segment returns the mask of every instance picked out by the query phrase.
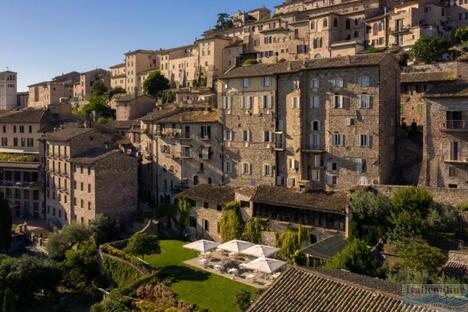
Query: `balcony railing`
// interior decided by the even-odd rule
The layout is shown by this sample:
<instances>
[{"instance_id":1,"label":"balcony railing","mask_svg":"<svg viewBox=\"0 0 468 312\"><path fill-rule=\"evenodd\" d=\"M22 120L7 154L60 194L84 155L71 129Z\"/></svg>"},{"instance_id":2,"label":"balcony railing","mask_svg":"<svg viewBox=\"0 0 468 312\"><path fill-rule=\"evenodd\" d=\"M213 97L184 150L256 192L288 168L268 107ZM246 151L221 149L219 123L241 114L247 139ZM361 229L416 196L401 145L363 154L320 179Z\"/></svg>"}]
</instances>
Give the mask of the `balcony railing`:
<instances>
[{"instance_id":1,"label":"balcony railing","mask_svg":"<svg viewBox=\"0 0 468 312\"><path fill-rule=\"evenodd\" d=\"M449 130L462 130L466 129L465 126L465 121L463 120L447 120L446 125L446 129Z\"/></svg>"}]
</instances>

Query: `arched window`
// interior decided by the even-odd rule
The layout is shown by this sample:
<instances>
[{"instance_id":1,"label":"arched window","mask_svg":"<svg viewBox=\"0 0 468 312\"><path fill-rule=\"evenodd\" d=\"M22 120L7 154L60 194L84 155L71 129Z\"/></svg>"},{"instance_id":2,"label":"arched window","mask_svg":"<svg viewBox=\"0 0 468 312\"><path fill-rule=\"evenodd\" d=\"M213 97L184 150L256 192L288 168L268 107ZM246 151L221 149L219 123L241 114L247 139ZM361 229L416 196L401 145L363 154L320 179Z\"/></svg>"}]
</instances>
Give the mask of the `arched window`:
<instances>
[{"instance_id":1,"label":"arched window","mask_svg":"<svg viewBox=\"0 0 468 312\"><path fill-rule=\"evenodd\" d=\"M327 27L328 22L326 17L325 19L324 17L323 22L323 27Z\"/></svg>"}]
</instances>

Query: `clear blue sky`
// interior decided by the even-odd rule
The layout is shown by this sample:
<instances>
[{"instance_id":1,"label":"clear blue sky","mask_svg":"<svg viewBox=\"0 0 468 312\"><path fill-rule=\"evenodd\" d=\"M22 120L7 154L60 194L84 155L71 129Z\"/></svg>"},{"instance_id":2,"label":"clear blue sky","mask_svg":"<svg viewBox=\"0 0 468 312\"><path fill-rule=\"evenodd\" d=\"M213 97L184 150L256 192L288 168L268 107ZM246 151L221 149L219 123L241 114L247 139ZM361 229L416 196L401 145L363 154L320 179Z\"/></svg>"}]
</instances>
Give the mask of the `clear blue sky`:
<instances>
[{"instance_id":1,"label":"clear blue sky","mask_svg":"<svg viewBox=\"0 0 468 312\"><path fill-rule=\"evenodd\" d=\"M98 67L104 68L123 62L123 54L130 50L167 48L191 43L207 29L216 23L216 13L223 12L232 13L238 10L248 10L265 5L271 9L283 0L0 0L0 72L7 68L18 73L18 91L26 90L27 85L50 79L59 74L71 71L85 71Z\"/></svg>"}]
</instances>

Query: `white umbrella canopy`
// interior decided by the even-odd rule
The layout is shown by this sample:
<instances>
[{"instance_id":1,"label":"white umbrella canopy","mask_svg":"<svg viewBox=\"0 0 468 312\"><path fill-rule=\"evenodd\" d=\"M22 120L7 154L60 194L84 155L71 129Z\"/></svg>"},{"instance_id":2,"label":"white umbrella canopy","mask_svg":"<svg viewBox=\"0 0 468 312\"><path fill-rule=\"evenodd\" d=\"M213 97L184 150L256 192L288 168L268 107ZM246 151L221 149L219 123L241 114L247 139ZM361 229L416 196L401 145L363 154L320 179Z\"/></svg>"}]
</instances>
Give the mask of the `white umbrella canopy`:
<instances>
[{"instance_id":1,"label":"white umbrella canopy","mask_svg":"<svg viewBox=\"0 0 468 312\"><path fill-rule=\"evenodd\" d=\"M187 244L183 246L185 248L192 249L203 253L215 248L220 245L219 244L219 243L207 240L200 240L190 243Z\"/></svg>"},{"instance_id":2,"label":"white umbrella canopy","mask_svg":"<svg viewBox=\"0 0 468 312\"><path fill-rule=\"evenodd\" d=\"M257 257L269 257L281 249L265 245L255 245L253 246L248 248L242 251L243 254L249 255Z\"/></svg>"},{"instance_id":3,"label":"white umbrella canopy","mask_svg":"<svg viewBox=\"0 0 468 312\"><path fill-rule=\"evenodd\" d=\"M240 240L232 240L218 246L218 248L223 250L236 253L240 253L244 250L250 247L254 246L254 244L252 243Z\"/></svg>"},{"instance_id":4,"label":"white umbrella canopy","mask_svg":"<svg viewBox=\"0 0 468 312\"><path fill-rule=\"evenodd\" d=\"M244 268L262 272L265 273L272 273L278 270L283 267L287 263L285 262L280 260L267 258L263 257L260 257L246 264L244 264L240 265Z\"/></svg>"}]
</instances>

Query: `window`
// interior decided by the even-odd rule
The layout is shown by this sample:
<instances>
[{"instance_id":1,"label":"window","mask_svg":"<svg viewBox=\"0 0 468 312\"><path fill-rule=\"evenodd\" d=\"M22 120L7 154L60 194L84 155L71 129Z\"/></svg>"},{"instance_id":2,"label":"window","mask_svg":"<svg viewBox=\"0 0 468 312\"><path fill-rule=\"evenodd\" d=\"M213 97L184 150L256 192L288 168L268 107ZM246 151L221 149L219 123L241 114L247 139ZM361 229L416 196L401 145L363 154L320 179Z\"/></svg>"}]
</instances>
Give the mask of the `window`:
<instances>
[{"instance_id":1,"label":"window","mask_svg":"<svg viewBox=\"0 0 468 312\"><path fill-rule=\"evenodd\" d=\"M316 120L315 120L311 122L311 129L314 131L319 131L320 129L320 121Z\"/></svg>"},{"instance_id":2,"label":"window","mask_svg":"<svg viewBox=\"0 0 468 312\"><path fill-rule=\"evenodd\" d=\"M272 132L268 131L262 131L262 136L263 142L273 142L273 136Z\"/></svg>"},{"instance_id":3,"label":"window","mask_svg":"<svg viewBox=\"0 0 468 312\"><path fill-rule=\"evenodd\" d=\"M332 144L336 146L344 146L344 135L339 133L333 133L332 136Z\"/></svg>"},{"instance_id":4,"label":"window","mask_svg":"<svg viewBox=\"0 0 468 312\"><path fill-rule=\"evenodd\" d=\"M194 216L190 216L189 219L189 226L195 228L196 226L196 218Z\"/></svg>"},{"instance_id":5,"label":"window","mask_svg":"<svg viewBox=\"0 0 468 312\"><path fill-rule=\"evenodd\" d=\"M20 126L19 127L19 131L20 133L24 133L24 126L22 125Z\"/></svg>"},{"instance_id":6,"label":"window","mask_svg":"<svg viewBox=\"0 0 468 312\"><path fill-rule=\"evenodd\" d=\"M223 108L226 109L230 109L231 107L232 97L230 96L225 96L223 99Z\"/></svg>"},{"instance_id":7,"label":"window","mask_svg":"<svg viewBox=\"0 0 468 312\"><path fill-rule=\"evenodd\" d=\"M242 168L242 174L247 175L251 175L252 173L252 165L249 163L243 163Z\"/></svg>"},{"instance_id":8,"label":"window","mask_svg":"<svg viewBox=\"0 0 468 312\"><path fill-rule=\"evenodd\" d=\"M344 100L343 95L335 95L333 96L333 100L332 107L335 108L343 108L343 104Z\"/></svg>"},{"instance_id":9,"label":"window","mask_svg":"<svg viewBox=\"0 0 468 312\"><path fill-rule=\"evenodd\" d=\"M358 95L358 107L362 109L367 109L371 108L372 103L372 99L371 95L367 94L361 94L363 95Z\"/></svg>"},{"instance_id":10,"label":"window","mask_svg":"<svg viewBox=\"0 0 468 312\"><path fill-rule=\"evenodd\" d=\"M293 158L289 158L289 168L292 170L297 170L299 166L298 161Z\"/></svg>"},{"instance_id":11,"label":"window","mask_svg":"<svg viewBox=\"0 0 468 312\"><path fill-rule=\"evenodd\" d=\"M315 109L320 108L320 99L319 95L314 95L309 98L310 104L309 102L309 107Z\"/></svg>"},{"instance_id":12,"label":"window","mask_svg":"<svg viewBox=\"0 0 468 312\"><path fill-rule=\"evenodd\" d=\"M316 89L318 89L320 86L320 80L317 78L315 78L311 80L310 83L310 87Z\"/></svg>"},{"instance_id":13,"label":"window","mask_svg":"<svg viewBox=\"0 0 468 312\"><path fill-rule=\"evenodd\" d=\"M243 78L242 83L243 88L249 88L250 86L250 79L248 78Z\"/></svg>"},{"instance_id":14,"label":"window","mask_svg":"<svg viewBox=\"0 0 468 312\"><path fill-rule=\"evenodd\" d=\"M269 164L264 164L263 167L263 176L273 176L273 166Z\"/></svg>"},{"instance_id":15,"label":"window","mask_svg":"<svg viewBox=\"0 0 468 312\"><path fill-rule=\"evenodd\" d=\"M232 141L233 139L233 130L231 129L225 129L224 132L224 140L227 141Z\"/></svg>"},{"instance_id":16,"label":"window","mask_svg":"<svg viewBox=\"0 0 468 312\"><path fill-rule=\"evenodd\" d=\"M217 212L218 211L222 211L222 205L219 205L219 203L216 207Z\"/></svg>"},{"instance_id":17,"label":"window","mask_svg":"<svg viewBox=\"0 0 468 312\"><path fill-rule=\"evenodd\" d=\"M293 97L292 100L292 108L299 108L299 97L295 96L297 97Z\"/></svg>"},{"instance_id":18,"label":"window","mask_svg":"<svg viewBox=\"0 0 468 312\"><path fill-rule=\"evenodd\" d=\"M244 108L248 110L252 109L253 97L251 96L246 96L245 99L245 106L244 103L244 99L242 96L240 104L240 108Z\"/></svg>"},{"instance_id":19,"label":"window","mask_svg":"<svg viewBox=\"0 0 468 312\"><path fill-rule=\"evenodd\" d=\"M358 77L358 83L361 87L365 87L369 86L370 80L369 81L369 76L365 75L363 75Z\"/></svg>"},{"instance_id":20,"label":"window","mask_svg":"<svg viewBox=\"0 0 468 312\"><path fill-rule=\"evenodd\" d=\"M203 126L205 125L201 126L201 138L204 139L210 139L211 137L211 126Z\"/></svg>"},{"instance_id":21,"label":"window","mask_svg":"<svg viewBox=\"0 0 468 312\"><path fill-rule=\"evenodd\" d=\"M204 231L209 231L209 221L205 219L203 219L203 227Z\"/></svg>"},{"instance_id":22,"label":"window","mask_svg":"<svg viewBox=\"0 0 468 312\"><path fill-rule=\"evenodd\" d=\"M208 209L209 207L209 203L207 202L203 202L203 208Z\"/></svg>"},{"instance_id":23,"label":"window","mask_svg":"<svg viewBox=\"0 0 468 312\"><path fill-rule=\"evenodd\" d=\"M225 172L229 174L232 173L232 163L230 161L226 161L224 165L225 169Z\"/></svg>"},{"instance_id":24,"label":"window","mask_svg":"<svg viewBox=\"0 0 468 312\"><path fill-rule=\"evenodd\" d=\"M362 135L358 135L358 146L363 147L371 147L372 136L365 134L360 134Z\"/></svg>"},{"instance_id":25,"label":"window","mask_svg":"<svg viewBox=\"0 0 468 312\"><path fill-rule=\"evenodd\" d=\"M300 87L300 81L296 79L297 80L293 80L293 89L299 89Z\"/></svg>"},{"instance_id":26,"label":"window","mask_svg":"<svg viewBox=\"0 0 468 312\"><path fill-rule=\"evenodd\" d=\"M362 173L366 172L366 160L364 159L359 158L355 160L356 168L356 172L358 173Z\"/></svg>"},{"instance_id":27,"label":"window","mask_svg":"<svg viewBox=\"0 0 468 312\"><path fill-rule=\"evenodd\" d=\"M314 169L313 170L312 168L311 173L310 179L315 182L320 182L320 170Z\"/></svg>"},{"instance_id":28,"label":"window","mask_svg":"<svg viewBox=\"0 0 468 312\"><path fill-rule=\"evenodd\" d=\"M264 87L268 87L272 86L272 77L270 76L266 76L268 77L263 77L263 85Z\"/></svg>"},{"instance_id":29,"label":"window","mask_svg":"<svg viewBox=\"0 0 468 312\"><path fill-rule=\"evenodd\" d=\"M347 117L346 120L346 126L354 126L355 124L355 119L351 117Z\"/></svg>"},{"instance_id":30,"label":"window","mask_svg":"<svg viewBox=\"0 0 468 312\"><path fill-rule=\"evenodd\" d=\"M331 80L331 83L334 88L342 88L344 86L344 82L343 78L336 78Z\"/></svg>"},{"instance_id":31,"label":"window","mask_svg":"<svg viewBox=\"0 0 468 312\"><path fill-rule=\"evenodd\" d=\"M251 139L250 130L243 130L242 134L242 138L244 142L250 142Z\"/></svg>"},{"instance_id":32,"label":"window","mask_svg":"<svg viewBox=\"0 0 468 312\"><path fill-rule=\"evenodd\" d=\"M272 96L270 95L265 95L261 97L261 108L266 109L271 109L272 107Z\"/></svg>"}]
</instances>

